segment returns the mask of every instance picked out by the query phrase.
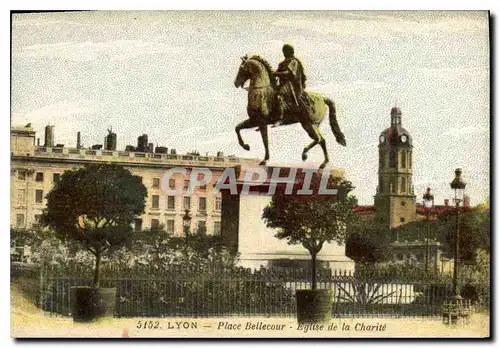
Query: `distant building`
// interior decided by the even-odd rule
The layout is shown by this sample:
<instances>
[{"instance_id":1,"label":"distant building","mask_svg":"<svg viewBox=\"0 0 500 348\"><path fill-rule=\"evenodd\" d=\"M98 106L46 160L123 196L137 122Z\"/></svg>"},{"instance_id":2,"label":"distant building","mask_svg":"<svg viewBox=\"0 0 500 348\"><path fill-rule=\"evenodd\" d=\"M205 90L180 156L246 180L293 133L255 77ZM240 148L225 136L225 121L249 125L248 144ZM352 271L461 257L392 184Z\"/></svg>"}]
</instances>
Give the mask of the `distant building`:
<instances>
[{"instance_id":1,"label":"distant building","mask_svg":"<svg viewBox=\"0 0 500 348\"><path fill-rule=\"evenodd\" d=\"M163 224L166 230L175 236L184 236L183 217L186 209L190 210L192 218L191 231L202 229L209 235L219 234L221 230L221 195L212 191L215 181L225 168L244 163L255 163L257 161L226 157L182 155L162 153L151 153L110 150L35 146L35 133L31 127L11 127L11 226L19 228L31 227L41 216L42 210L46 205L45 197L64 171L74 169L90 163L115 163L123 166L134 174L140 176L148 191L145 213L134 221L134 227L136 231ZM166 170L175 167L194 168L199 167L210 168L213 173L213 182L205 187L198 188L191 196L184 190L173 195L167 195L161 188L161 179ZM172 188L187 188L189 181L179 175L174 175L168 184ZM46 134L47 143L53 145L53 126L50 126L48 135ZM116 148L116 136L108 136L108 147ZM147 135L139 140L138 145L148 147Z\"/></svg>"},{"instance_id":2,"label":"distant building","mask_svg":"<svg viewBox=\"0 0 500 348\"><path fill-rule=\"evenodd\" d=\"M391 126L380 133L379 140L379 153L378 184L374 198L374 205L364 206L359 206L354 211L360 215L372 215L377 222L385 225L392 238L391 247L393 251L392 262L425 262L425 258L427 247L429 248L429 266L436 271L447 271L451 270L449 260L443 257L440 243L430 233L429 244L426 240L426 230L422 231L422 236L416 240L402 240L398 234L390 231L413 221L426 218L427 211L425 207L417 203L412 182L413 166L412 154L413 148L413 139L409 132L402 127L402 112L400 108L393 107L390 114L391 118ZM431 219L436 219L439 215L455 210L454 206L449 206L449 200L446 199L443 205L435 205L429 212ZM470 206L470 199L466 196L464 204L466 208Z\"/></svg>"}]
</instances>

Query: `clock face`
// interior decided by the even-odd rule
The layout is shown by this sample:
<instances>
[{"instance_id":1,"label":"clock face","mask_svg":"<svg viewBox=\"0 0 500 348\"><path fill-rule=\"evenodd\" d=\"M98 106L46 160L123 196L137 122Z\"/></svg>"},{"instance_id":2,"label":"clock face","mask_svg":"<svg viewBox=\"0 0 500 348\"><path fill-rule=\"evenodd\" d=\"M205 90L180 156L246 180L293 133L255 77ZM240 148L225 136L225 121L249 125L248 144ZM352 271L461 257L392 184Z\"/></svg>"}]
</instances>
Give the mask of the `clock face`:
<instances>
[{"instance_id":1,"label":"clock face","mask_svg":"<svg viewBox=\"0 0 500 348\"><path fill-rule=\"evenodd\" d=\"M385 138L382 134L380 137L380 143L383 143L385 140Z\"/></svg>"},{"instance_id":2,"label":"clock face","mask_svg":"<svg viewBox=\"0 0 500 348\"><path fill-rule=\"evenodd\" d=\"M406 143L408 139L406 135L402 135L401 137L401 141L404 143Z\"/></svg>"}]
</instances>

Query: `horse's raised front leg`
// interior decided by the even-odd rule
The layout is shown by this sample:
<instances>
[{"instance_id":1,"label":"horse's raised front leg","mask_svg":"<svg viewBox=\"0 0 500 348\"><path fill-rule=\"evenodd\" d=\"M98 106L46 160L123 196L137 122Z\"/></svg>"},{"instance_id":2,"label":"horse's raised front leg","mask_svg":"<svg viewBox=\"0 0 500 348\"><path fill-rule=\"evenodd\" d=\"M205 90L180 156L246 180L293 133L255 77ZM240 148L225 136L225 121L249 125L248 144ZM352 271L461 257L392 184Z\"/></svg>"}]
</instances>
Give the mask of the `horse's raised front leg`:
<instances>
[{"instance_id":1,"label":"horse's raised front leg","mask_svg":"<svg viewBox=\"0 0 500 348\"><path fill-rule=\"evenodd\" d=\"M244 141L241 135L240 130L245 129L252 128L256 126L254 122L250 119L248 119L238 124L235 128L236 133L238 138L239 145L244 149L248 151L250 150L250 146L246 143Z\"/></svg>"},{"instance_id":2,"label":"horse's raised front leg","mask_svg":"<svg viewBox=\"0 0 500 348\"><path fill-rule=\"evenodd\" d=\"M268 128L266 123L265 125L263 125L259 126L259 128L262 138L265 150L265 156L264 160L260 162L260 165L266 165L266 164L269 159L269 153L268 134Z\"/></svg>"}]
</instances>

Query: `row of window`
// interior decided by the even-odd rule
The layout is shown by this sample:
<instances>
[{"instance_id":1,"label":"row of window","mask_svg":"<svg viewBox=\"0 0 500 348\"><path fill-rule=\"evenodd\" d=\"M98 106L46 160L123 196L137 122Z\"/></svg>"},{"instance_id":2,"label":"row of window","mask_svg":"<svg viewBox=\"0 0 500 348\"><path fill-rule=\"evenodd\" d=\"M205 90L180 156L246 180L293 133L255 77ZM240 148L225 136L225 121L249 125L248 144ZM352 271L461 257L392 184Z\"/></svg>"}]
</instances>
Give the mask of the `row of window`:
<instances>
[{"instance_id":1,"label":"row of window","mask_svg":"<svg viewBox=\"0 0 500 348\"><path fill-rule=\"evenodd\" d=\"M157 189L160 188L160 178L153 178L152 181L152 187L153 189ZM169 188L174 189L176 185L176 181L174 178L170 178L172 179L169 179ZM189 180L184 180L184 189L188 189L189 185ZM206 189L206 184L203 184L198 187L201 189Z\"/></svg>"},{"instance_id":2,"label":"row of window","mask_svg":"<svg viewBox=\"0 0 500 348\"><path fill-rule=\"evenodd\" d=\"M16 202L19 204L26 204L27 199L26 198L26 189L17 189L17 193ZM42 204L43 202L44 195L44 191L40 189L36 189L35 192L35 203Z\"/></svg>"},{"instance_id":3,"label":"row of window","mask_svg":"<svg viewBox=\"0 0 500 348\"><path fill-rule=\"evenodd\" d=\"M18 204L26 204L26 189L17 189L17 198L16 200ZM207 197L198 197L198 211L206 211L207 207ZM176 201L175 196L167 196L167 210L176 210ZM35 203L42 204L43 202L44 192L40 189L35 189ZM160 195L152 195L152 209L159 209L160 199ZM185 196L183 199L183 209L191 209L191 197ZM215 198L215 210L220 212L221 208L221 196Z\"/></svg>"},{"instance_id":4,"label":"row of window","mask_svg":"<svg viewBox=\"0 0 500 348\"><path fill-rule=\"evenodd\" d=\"M24 214L16 214L16 228L25 228L26 225L25 216ZM206 220L198 220L195 232L200 233L207 233ZM175 219L167 219L165 228L167 232L173 234L175 231ZM214 235L219 235L221 230L221 221L214 221L212 230ZM140 232L143 228L142 219L135 219L134 228L135 232ZM150 228L155 228L159 227L160 223L158 219L152 219ZM39 222L41 218L41 214L35 214L35 222Z\"/></svg>"},{"instance_id":5,"label":"row of window","mask_svg":"<svg viewBox=\"0 0 500 348\"><path fill-rule=\"evenodd\" d=\"M42 172L36 172L35 177L35 181L38 182L43 182L44 180L44 173ZM27 171L25 170L19 170L18 173L18 179L21 180L26 180L27 175ZM55 183L59 181L61 173L53 173L52 178L53 183Z\"/></svg>"},{"instance_id":6,"label":"row of window","mask_svg":"<svg viewBox=\"0 0 500 348\"><path fill-rule=\"evenodd\" d=\"M389 183L390 187L389 188L391 193L399 193L397 192L406 193L411 193L411 181L408 177L402 176L399 181L398 178L394 176L395 177L391 177ZM379 191L383 193L386 192L385 182L384 178L381 177L379 183Z\"/></svg>"},{"instance_id":7,"label":"row of window","mask_svg":"<svg viewBox=\"0 0 500 348\"><path fill-rule=\"evenodd\" d=\"M167 210L176 210L176 196L167 196ZM198 211L207 211L207 197L198 197ZM151 205L153 209L160 209L160 195L152 195ZM191 196L183 196L183 210L191 209ZM215 210L220 212L221 208L221 197L215 197Z\"/></svg>"},{"instance_id":8,"label":"row of window","mask_svg":"<svg viewBox=\"0 0 500 348\"><path fill-rule=\"evenodd\" d=\"M409 170L410 169L412 168L412 157L411 152L407 151L398 151L394 149L391 149L389 153L389 167L392 168L398 168L399 158L401 159L401 167L402 169L406 169L408 165ZM380 167L384 167L385 165L385 156L381 155L379 158L380 162ZM401 156L399 156L399 153L401 153Z\"/></svg>"},{"instance_id":9,"label":"row of window","mask_svg":"<svg viewBox=\"0 0 500 348\"><path fill-rule=\"evenodd\" d=\"M203 234L207 234L207 228L205 220L198 220L195 231L191 231L193 232ZM165 227L167 233L174 234L175 232L175 219L167 219ZM214 235L219 235L221 231L221 221L214 221L212 230ZM134 229L137 233L143 230L143 223L142 219L135 219ZM150 228L158 228L161 222L157 219L152 219Z\"/></svg>"},{"instance_id":10,"label":"row of window","mask_svg":"<svg viewBox=\"0 0 500 348\"><path fill-rule=\"evenodd\" d=\"M422 261L424 260L424 256L423 252L420 252L415 255L411 254L409 254L397 253L394 257L395 260L400 261L407 260L411 261L413 260Z\"/></svg>"},{"instance_id":11,"label":"row of window","mask_svg":"<svg viewBox=\"0 0 500 348\"><path fill-rule=\"evenodd\" d=\"M44 182L44 172L36 172L35 177L35 181L38 182ZM27 172L26 170L19 170L18 173L18 179L21 180L26 180ZM152 181L152 188L160 188L160 178L153 178ZM61 173L53 173L53 180L52 178L53 183L55 183L59 181ZM176 182L174 178L170 178L172 179L169 179L169 188L175 188ZM189 180L185 180L184 183L184 188L187 189L189 185ZM206 189L206 185L201 185L200 188L202 189Z\"/></svg>"}]
</instances>

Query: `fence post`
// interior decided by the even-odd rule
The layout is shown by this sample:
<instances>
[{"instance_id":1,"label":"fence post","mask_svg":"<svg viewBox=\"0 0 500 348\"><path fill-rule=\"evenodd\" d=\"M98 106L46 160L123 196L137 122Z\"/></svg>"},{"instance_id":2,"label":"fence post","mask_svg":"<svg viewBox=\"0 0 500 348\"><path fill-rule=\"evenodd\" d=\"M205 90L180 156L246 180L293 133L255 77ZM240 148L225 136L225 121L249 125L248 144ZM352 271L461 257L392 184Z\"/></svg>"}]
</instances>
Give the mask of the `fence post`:
<instances>
[{"instance_id":1,"label":"fence post","mask_svg":"<svg viewBox=\"0 0 500 348\"><path fill-rule=\"evenodd\" d=\"M45 314L44 307L44 267L45 267L43 263L40 268L40 291L39 302L40 308Z\"/></svg>"}]
</instances>

